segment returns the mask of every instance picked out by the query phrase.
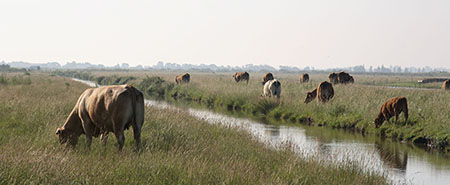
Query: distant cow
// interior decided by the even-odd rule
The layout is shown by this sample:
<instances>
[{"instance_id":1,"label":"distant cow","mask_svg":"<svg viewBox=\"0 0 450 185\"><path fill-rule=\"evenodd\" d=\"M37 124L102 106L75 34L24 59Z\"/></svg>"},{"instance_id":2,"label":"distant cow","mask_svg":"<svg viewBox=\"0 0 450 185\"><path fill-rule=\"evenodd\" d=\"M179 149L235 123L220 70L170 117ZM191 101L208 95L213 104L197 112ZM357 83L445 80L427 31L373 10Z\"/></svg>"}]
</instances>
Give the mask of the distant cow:
<instances>
[{"instance_id":1,"label":"distant cow","mask_svg":"<svg viewBox=\"0 0 450 185\"><path fill-rule=\"evenodd\" d=\"M281 90L281 83L276 79L272 79L274 80L270 80L265 83L263 91L264 92L264 96L269 97L275 97L280 98Z\"/></svg>"},{"instance_id":2,"label":"distant cow","mask_svg":"<svg viewBox=\"0 0 450 185\"><path fill-rule=\"evenodd\" d=\"M328 77L330 82L330 83L335 84L337 84L339 82L338 79L338 75L337 74L333 72L334 73L330 73Z\"/></svg>"},{"instance_id":3,"label":"distant cow","mask_svg":"<svg viewBox=\"0 0 450 185\"><path fill-rule=\"evenodd\" d=\"M315 99L317 96L317 101L320 102L324 103L329 101L334 95L334 90L331 83L325 81L321 83L320 83L318 87L312 91L307 93L307 96L304 103L308 103Z\"/></svg>"},{"instance_id":4,"label":"distant cow","mask_svg":"<svg viewBox=\"0 0 450 185\"><path fill-rule=\"evenodd\" d=\"M188 83L190 82L190 74L188 73L185 73L178 75L175 80L177 84Z\"/></svg>"},{"instance_id":5,"label":"distant cow","mask_svg":"<svg viewBox=\"0 0 450 185\"><path fill-rule=\"evenodd\" d=\"M56 132L57 135L61 144L67 143L73 146L77 144L78 139L81 134L85 134L88 147L90 147L92 140L92 136L97 137L102 134L102 141L107 142L105 137L109 132L113 132L117 139L119 152L122 148L124 143L124 130L132 126L134 134L135 144L137 149L139 149L141 128L144 121L144 103L143 94L131 85L116 85L114 86L104 86L96 88L89 88L82 93L72 111L62 127L58 128Z\"/></svg>"},{"instance_id":6,"label":"distant cow","mask_svg":"<svg viewBox=\"0 0 450 185\"><path fill-rule=\"evenodd\" d=\"M395 116L395 123L397 122L399 114L403 111L405 118L405 122L407 122L408 118L408 112L407 99L404 97L398 97L390 99L388 101L383 104L380 111L378 115L374 121L375 125L376 128L380 127L384 121L388 121L388 123L391 117Z\"/></svg>"},{"instance_id":7,"label":"distant cow","mask_svg":"<svg viewBox=\"0 0 450 185\"><path fill-rule=\"evenodd\" d=\"M267 81L272 80L274 79L273 74L269 72L267 73L263 76L263 80L262 85L265 85Z\"/></svg>"},{"instance_id":8,"label":"distant cow","mask_svg":"<svg viewBox=\"0 0 450 185\"><path fill-rule=\"evenodd\" d=\"M445 81L444 81L442 85L442 89L445 90L450 90L450 79Z\"/></svg>"},{"instance_id":9,"label":"distant cow","mask_svg":"<svg viewBox=\"0 0 450 185\"><path fill-rule=\"evenodd\" d=\"M353 83L354 83L354 80L352 76L347 73L343 71L339 72L337 75L337 79L338 83L342 84Z\"/></svg>"},{"instance_id":10,"label":"distant cow","mask_svg":"<svg viewBox=\"0 0 450 185\"><path fill-rule=\"evenodd\" d=\"M299 77L300 83L307 83L309 80L309 75L306 73L305 72L304 74L300 75L300 79Z\"/></svg>"},{"instance_id":11,"label":"distant cow","mask_svg":"<svg viewBox=\"0 0 450 185\"><path fill-rule=\"evenodd\" d=\"M236 72L233 76L233 77L237 83L238 82L245 80L247 81L247 85L248 84L249 78L249 73L245 72Z\"/></svg>"}]
</instances>

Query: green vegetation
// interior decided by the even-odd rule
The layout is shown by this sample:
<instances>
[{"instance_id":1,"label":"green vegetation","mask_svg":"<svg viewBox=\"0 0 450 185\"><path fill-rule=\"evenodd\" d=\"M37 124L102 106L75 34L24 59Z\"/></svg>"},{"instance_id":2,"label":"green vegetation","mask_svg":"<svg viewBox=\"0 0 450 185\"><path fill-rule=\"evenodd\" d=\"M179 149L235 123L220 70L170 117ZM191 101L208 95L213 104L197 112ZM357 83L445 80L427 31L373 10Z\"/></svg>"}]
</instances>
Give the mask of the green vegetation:
<instances>
[{"instance_id":1,"label":"green vegetation","mask_svg":"<svg viewBox=\"0 0 450 185\"><path fill-rule=\"evenodd\" d=\"M311 82L306 84L299 84L297 75L293 74L275 75L282 83L282 96L280 101L273 99L261 97L262 91L261 79L251 76L249 84L234 82L229 74L209 74L205 73L191 74L191 84L175 85L172 80L176 73L161 73L155 72L150 74L146 73L134 74L139 79L148 79L140 82L147 82L141 88L150 87L152 93L146 92L147 96L158 98L164 97L167 101L175 101L194 102L212 108L235 112L253 117L262 118L280 122L298 123L354 130L366 134L373 134L404 141L429 145L446 152L450 152L450 103L450 93L439 90L421 90L380 87L383 85L417 80L411 78L424 78L420 76L411 77L403 76L379 76L359 75L355 76L356 83L351 85L334 85L335 95L331 102L324 104L314 102L303 104L307 92L313 90L319 82L327 80L327 75L310 74ZM390 124L386 122L377 130L372 123L384 102L393 97L405 96L408 100L410 119L406 124L402 114L398 123L394 124L393 117ZM379 86L368 86L369 82ZM118 76L124 75L115 73Z\"/></svg>"},{"instance_id":2,"label":"green vegetation","mask_svg":"<svg viewBox=\"0 0 450 185\"><path fill-rule=\"evenodd\" d=\"M89 152L83 135L75 149L67 149L59 145L55 133L56 128L62 125L76 102L78 97L88 86L57 76L33 75L32 83L27 85L3 86L0 90L0 152L0 184L217 184L221 183L228 184L386 184L386 178L376 174L366 173L351 164L342 165L328 164L310 159L302 159L292 152L290 146L286 146L279 151L275 151L256 141L248 133L237 128L232 129L206 123L195 118L182 111L164 110L147 107L142 133L142 152L134 153L132 131L126 131L124 151L117 153L116 142L111 136L106 147L101 146L99 139L95 139Z\"/></svg>"},{"instance_id":3,"label":"green vegetation","mask_svg":"<svg viewBox=\"0 0 450 185\"><path fill-rule=\"evenodd\" d=\"M18 85L23 84L27 85L31 84L31 80L29 72L27 75L26 72L24 77L24 75L16 74L13 73L8 75L4 73L0 75L0 85Z\"/></svg>"}]
</instances>

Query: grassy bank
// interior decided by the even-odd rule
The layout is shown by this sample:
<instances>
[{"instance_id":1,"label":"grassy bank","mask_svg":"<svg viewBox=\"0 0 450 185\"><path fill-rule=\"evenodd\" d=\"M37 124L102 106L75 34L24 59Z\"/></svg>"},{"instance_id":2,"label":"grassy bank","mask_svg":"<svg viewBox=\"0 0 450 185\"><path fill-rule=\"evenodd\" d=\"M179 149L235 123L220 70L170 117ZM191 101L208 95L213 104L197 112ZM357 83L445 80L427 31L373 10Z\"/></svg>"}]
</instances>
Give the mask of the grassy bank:
<instances>
[{"instance_id":1,"label":"grassy bank","mask_svg":"<svg viewBox=\"0 0 450 185\"><path fill-rule=\"evenodd\" d=\"M262 98L262 86L259 78L262 74L251 75L249 85L236 83L232 79L230 74L213 74L203 73L191 74L191 84L176 85L172 82L176 73L165 72L131 73L126 73L113 73L117 76L133 75L138 79L132 82L136 84L149 96L159 98L164 98L170 101L176 100L198 103L208 107L222 109L252 116L281 121L355 130L362 133L376 134L381 136L414 143L426 144L447 152L450 151L450 103L450 93L439 90L397 89L382 87L393 83L407 83L424 77L420 76L383 76L355 75L356 83L352 85L334 85L335 96L329 104L319 104L315 102L308 104L303 103L307 92L315 88L318 83L328 79L325 74L311 74L311 82L306 84L299 84L297 74L287 74L275 75L282 83L282 96L280 101ZM402 116L398 124L384 123L380 129L374 129L373 121L383 103L390 98L404 95L408 100L410 117L407 124ZM108 72L91 73L91 76L106 76Z\"/></svg>"},{"instance_id":2,"label":"grassy bank","mask_svg":"<svg viewBox=\"0 0 450 185\"><path fill-rule=\"evenodd\" d=\"M115 140L112 136L104 149L96 138L89 152L82 136L75 150L65 149L59 145L54 132L62 124L73 107L78 97L87 86L56 76L31 74L32 84L0 85L0 184L66 184L70 183L89 184L216 184L220 183L233 184L386 184L386 179L377 175L365 173L350 164L341 166L329 165L311 160L301 159L291 152L289 146L280 151L275 151L256 141L246 132L210 124L196 119L183 112L146 108L146 118L142 132L143 150L139 153L133 153L132 131L127 131L124 151L118 155Z\"/></svg>"}]
</instances>

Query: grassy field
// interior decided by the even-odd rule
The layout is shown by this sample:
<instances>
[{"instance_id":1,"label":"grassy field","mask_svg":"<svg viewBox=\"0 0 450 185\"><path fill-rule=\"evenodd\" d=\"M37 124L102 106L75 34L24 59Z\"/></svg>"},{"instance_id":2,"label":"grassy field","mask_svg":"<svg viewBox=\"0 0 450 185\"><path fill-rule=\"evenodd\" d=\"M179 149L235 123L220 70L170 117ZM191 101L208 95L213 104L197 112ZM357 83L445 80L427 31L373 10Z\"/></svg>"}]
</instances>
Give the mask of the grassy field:
<instances>
[{"instance_id":1,"label":"grassy field","mask_svg":"<svg viewBox=\"0 0 450 185\"><path fill-rule=\"evenodd\" d=\"M446 92L439 89L409 89L385 87L394 84L410 83L426 77L417 75L413 76L377 75L354 75L356 83L349 85L334 85L335 95L331 102L326 104L321 104L314 102L307 104L303 103L307 92L313 90L322 81L327 80L327 74L310 74L310 83L302 84L298 83L299 74L273 74L282 82L282 93L280 101L261 97L262 91L261 80L263 73L250 73L250 84L233 82L232 73L191 73L191 84L174 85L174 76L179 72L94 72L89 74L91 77L108 76L126 77L130 76L137 77L130 83L141 84L142 88L148 87L145 91L149 95L170 100L174 99L200 103L211 108L217 108L246 114L255 117L322 126L355 130L363 133L376 134L382 136L410 142L425 144L446 152L450 152L450 103L450 92ZM410 118L407 124L401 114L400 120L397 124L385 122L381 128L375 130L373 122L379 111L382 104L389 99L398 96L405 96L408 100ZM155 81L154 76L162 77Z\"/></svg>"},{"instance_id":2,"label":"grassy field","mask_svg":"<svg viewBox=\"0 0 450 185\"><path fill-rule=\"evenodd\" d=\"M116 152L115 139L110 139L106 147L101 146L98 139L94 140L91 150L88 152L83 134L76 149L66 149L58 144L55 132L56 128L62 125L81 93L88 86L60 77L31 73L31 83L18 84L10 83L0 84L0 184L217 184L221 183L228 184L386 184L386 180L383 176L365 173L351 164L345 165L335 165L325 164L309 159L302 159L293 153L288 145L280 151L275 151L256 141L247 132L209 124L196 119L181 111L165 110L146 107L146 117L142 132L143 150L139 153L133 152L132 131L126 131L125 147L121 154ZM9 73L6 78L12 77Z\"/></svg>"}]
</instances>

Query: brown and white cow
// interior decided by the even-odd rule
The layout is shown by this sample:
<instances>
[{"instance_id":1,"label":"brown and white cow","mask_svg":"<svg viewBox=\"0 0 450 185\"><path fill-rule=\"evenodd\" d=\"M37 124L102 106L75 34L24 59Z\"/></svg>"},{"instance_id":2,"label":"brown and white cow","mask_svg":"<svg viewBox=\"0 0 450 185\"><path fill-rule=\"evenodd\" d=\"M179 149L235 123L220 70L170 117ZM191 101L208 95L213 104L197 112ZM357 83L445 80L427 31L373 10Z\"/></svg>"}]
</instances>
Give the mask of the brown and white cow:
<instances>
[{"instance_id":1,"label":"brown and white cow","mask_svg":"<svg viewBox=\"0 0 450 185\"><path fill-rule=\"evenodd\" d=\"M450 79L445 81L444 81L442 85L442 89L445 90L450 90Z\"/></svg>"},{"instance_id":2,"label":"brown and white cow","mask_svg":"<svg viewBox=\"0 0 450 185\"><path fill-rule=\"evenodd\" d=\"M175 79L175 80L177 84L188 83L190 82L190 74L188 73L182 73L184 74L177 75Z\"/></svg>"},{"instance_id":3,"label":"brown and white cow","mask_svg":"<svg viewBox=\"0 0 450 185\"><path fill-rule=\"evenodd\" d=\"M300 75L299 81L301 82L299 83L307 83L309 80L309 75L306 73L302 73L304 74Z\"/></svg>"},{"instance_id":4,"label":"brown and white cow","mask_svg":"<svg viewBox=\"0 0 450 185\"><path fill-rule=\"evenodd\" d=\"M310 92L308 92L305 101L303 102L307 104L316 98L317 98L317 101L320 102L324 103L329 101L334 95L334 90L331 83L325 81L321 83L320 83L317 88Z\"/></svg>"},{"instance_id":5,"label":"brown and white cow","mask_svg":"<svg viewBox=\"0 0 450 185\"><path fill-rule=\"evenodd\" d=\"M249 78L249 73L245 72L236 72L233 76L233 77L237 83L238 82L245 80L247 81L247 85L248 84Z\"/></svg>"},{"instance_id":6,"label":"brown and white cow","mask_svg":"<svg viewBox=\"0 0 450 185\"><path fill-rule=\"evenodd\" d=\"M399 114L403 111L405 118L405 122L407 122L408 118L408 112L407 99L404 97L396 97L390 99L382 105L381 109L378 115L374 121L375 125L376 128L380 127L383 123L384 121L388 121L388 123L391 117L395 116L395 123L397 122Z\"/></svg>"},{"instance_id":7,"label":"brown and white cow","mask_svg":"<svg viewBox=\"0 0 450 185\"><path fill-rule=\"evenodd\" d=\"M266 82L263 89L263 95L266 97L277 97L279 100L281 93L281 84L277 79L273 79Z\"/></svg>"},{"instance_id":8,"label":"brown and white cow","mask_svg":"<svg viewBox=\"0 0 450 185\"><path fill-rule=\"evenodd\" d=\"M267 73L263 76L263 80L262 85L265 85L267 81L275 79L274 78L274 77L272 73L269 72Z\"/></svg>"},{"instance_id":9,"label":"brown and white cow","mask_svg":"<svg viewBox=\"0 0 450 185\"><path fill-rule=\"evenodd\" d=\"M92 141L92 137L96 137L102 135L102 141L106 142L106 138L104 138L109 132L113 132L117 138L119 152L122 148L124 143L124 130L132 126L133 130L136 148L139 150L141 129L144 121L144 101L143 94L131 85L116 85L114 86L104 86L96 88L90 88L84 91L80 96L77 102L63 126L57 129L56 133L61 144L67 143L73 146L77 144L78 139L81 134L85 134L88 147L90 147Z\"/></svg>"}]
</instances>

